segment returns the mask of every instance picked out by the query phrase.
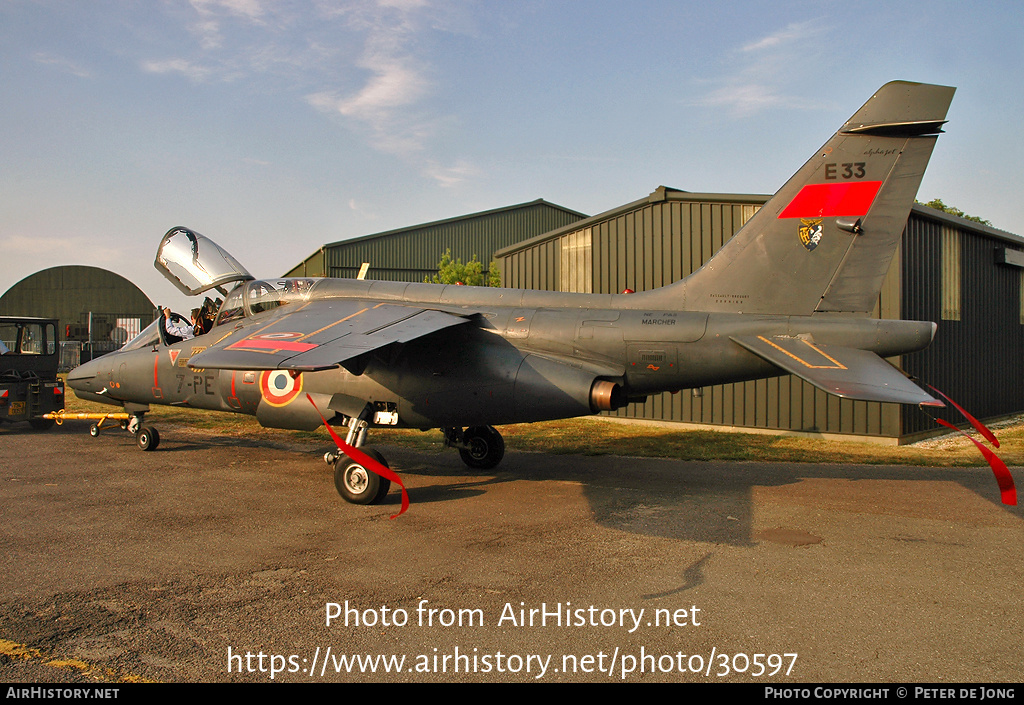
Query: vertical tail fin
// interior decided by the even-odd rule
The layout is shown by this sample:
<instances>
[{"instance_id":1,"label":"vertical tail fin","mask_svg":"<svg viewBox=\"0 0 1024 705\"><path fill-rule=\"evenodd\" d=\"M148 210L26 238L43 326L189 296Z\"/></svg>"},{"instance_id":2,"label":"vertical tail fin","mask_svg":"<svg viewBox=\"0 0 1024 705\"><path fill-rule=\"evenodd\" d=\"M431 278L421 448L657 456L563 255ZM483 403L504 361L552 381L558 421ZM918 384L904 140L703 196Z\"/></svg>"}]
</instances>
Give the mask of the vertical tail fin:
<instances>
[{"instance_id":1,"label":"vertical tail fin","mask_svg":"<svg viewBox=\"0 0 1024 705\"><path fill-rule=\"evenodd\" d=\"M652 294L687 310L803 315L819 311L872 311L939 132L956 88L898 81L885 84L843 126L707 264L687 278Z\"/></svg>"}]
</instances>

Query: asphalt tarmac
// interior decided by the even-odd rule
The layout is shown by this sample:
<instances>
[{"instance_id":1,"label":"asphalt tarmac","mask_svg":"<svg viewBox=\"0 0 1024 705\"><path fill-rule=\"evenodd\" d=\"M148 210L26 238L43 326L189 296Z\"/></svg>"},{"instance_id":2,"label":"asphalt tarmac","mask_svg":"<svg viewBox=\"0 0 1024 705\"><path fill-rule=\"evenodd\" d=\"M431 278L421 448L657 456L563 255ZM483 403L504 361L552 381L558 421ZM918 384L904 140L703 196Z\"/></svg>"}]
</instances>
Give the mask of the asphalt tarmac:
<instances>
[{"instance_id":1,"label":"asphalt tarmac","mask_svg":"<svg viewBox=\"0 0 1024 705\"><path fill-rule=\"evenodd\" d=\"M45 433L32 432L24 424L0 426L2 553L0 557L0 681L97 682L131 678L156 681L691 682L1019 682L1024 642L1020 591L1024 570L1021 509L1002 507L989 469L699 462L510 452L495 472L467 471L453 451L435 455L375 444L408 485L411 509L396 520L400 496L395 486L384 506L356 507L340 500L321 456L330 442L295 445L220 437L186 428L163 428L160 449L145 454L120 430L89 438L87 422L70 422Z\"/></svg>"}]
</instances>

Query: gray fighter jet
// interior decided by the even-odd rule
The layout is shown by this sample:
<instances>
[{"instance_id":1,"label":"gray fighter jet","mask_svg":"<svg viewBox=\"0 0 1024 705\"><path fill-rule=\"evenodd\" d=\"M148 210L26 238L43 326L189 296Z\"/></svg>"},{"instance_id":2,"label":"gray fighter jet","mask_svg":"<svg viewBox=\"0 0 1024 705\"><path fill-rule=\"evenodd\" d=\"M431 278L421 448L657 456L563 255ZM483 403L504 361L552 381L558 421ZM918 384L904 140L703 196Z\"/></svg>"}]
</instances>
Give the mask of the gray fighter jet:
<instances>
[{"instance_id":1,"label":"gray fighter jet","mask_svg":"<svg viewBox=\"0 0 1024 705\"><path fill-rule=\"evenodd\" d=\"M589 294L339 279L254 279L234 258L199 233L177 226L162 237L155 264L181 291L192 296L217 287L226 296L208 332L184 341L171 334L162 316L120 350L72 370L67 381L80 397L124 407L131 416L128 427L145 451L157 447L158 432L143 421L151 403L248 413L266 427L313 429L324 423L348 426L348 435L326 459L334 465L337 490L349 502L369 504L383 500L394 477L379 454L363 447L369 427L442 428L445 439L472 468L492 468L501 461L505 445L494 425L571 417L613 410L651 394L793 373L827 392L851 399L943 406L883 359L925 348L935 335L935 323L870 319L955 88L906 82L887 83L837 131L701 270L662 288L629 295Z\"/></svg>"}]
</instances>

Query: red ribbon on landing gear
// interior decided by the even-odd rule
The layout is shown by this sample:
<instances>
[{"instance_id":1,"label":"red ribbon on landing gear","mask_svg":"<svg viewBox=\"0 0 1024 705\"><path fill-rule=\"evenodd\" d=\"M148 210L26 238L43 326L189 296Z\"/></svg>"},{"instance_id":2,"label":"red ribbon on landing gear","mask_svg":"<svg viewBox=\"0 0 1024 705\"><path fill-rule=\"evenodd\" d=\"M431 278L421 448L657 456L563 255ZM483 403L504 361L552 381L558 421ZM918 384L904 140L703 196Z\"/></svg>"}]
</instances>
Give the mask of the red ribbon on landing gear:
<instances>
[{"instance_id":1,"label":"red ribbon on landing gear","mask_svg":"<svg viewBox=\"0 0 1024 705\"><path fill-rule=\"evenodd\" d=\"M401 509L398 513L389 517L393 520L405 512L409 506L409 501L406 488L400 477L394 472L355 447L344 442L327 422L325 418L316 405L309 393L306 393L307 398L322 420L327 430L339 449L353 460L359 463L369 470L399 485L401 489L402 500Z\"/></svg>"},{"instance_id":2,"label":"red ribbon on landing gear","mask_svg":"<svg viewBox=\"0 0 1024 705\"><path fill-rule=\"evenodd\" d=\"M993 472L1000 490L1002 504L1017 506L1017 496L1014 481L1006 464L991 450L970 435L949 422L939 418L931 417L934 421L959 433L970 440L975 445L985 458ZM993 432L946 394L929 384L927 386L953 405L971 424L981 435L999 449L1000 444Z\"/></svg>"}]
</instances>

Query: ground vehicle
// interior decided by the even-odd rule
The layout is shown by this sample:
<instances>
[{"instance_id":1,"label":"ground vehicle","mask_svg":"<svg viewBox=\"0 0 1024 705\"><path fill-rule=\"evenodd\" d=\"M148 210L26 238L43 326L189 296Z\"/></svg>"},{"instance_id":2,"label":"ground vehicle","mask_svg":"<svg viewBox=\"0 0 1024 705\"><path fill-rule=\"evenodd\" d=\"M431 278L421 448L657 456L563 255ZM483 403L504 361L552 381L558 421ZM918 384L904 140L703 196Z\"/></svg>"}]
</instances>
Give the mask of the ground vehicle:
<instances>
[{"instance_id":1,"label":"ground vehicle","mask_svg":"<svg viewBox=\"0 0 1024 705\"><path fill-rule=\"evenodd\" d=\"M54 420L41 417L45 414L65 409L64 384L57 376L59 357L57 334L58 320L26 317L0 316L0 422L28 421L34 429L44 430L53 426Z\"/></svg>"}]
</instances>

